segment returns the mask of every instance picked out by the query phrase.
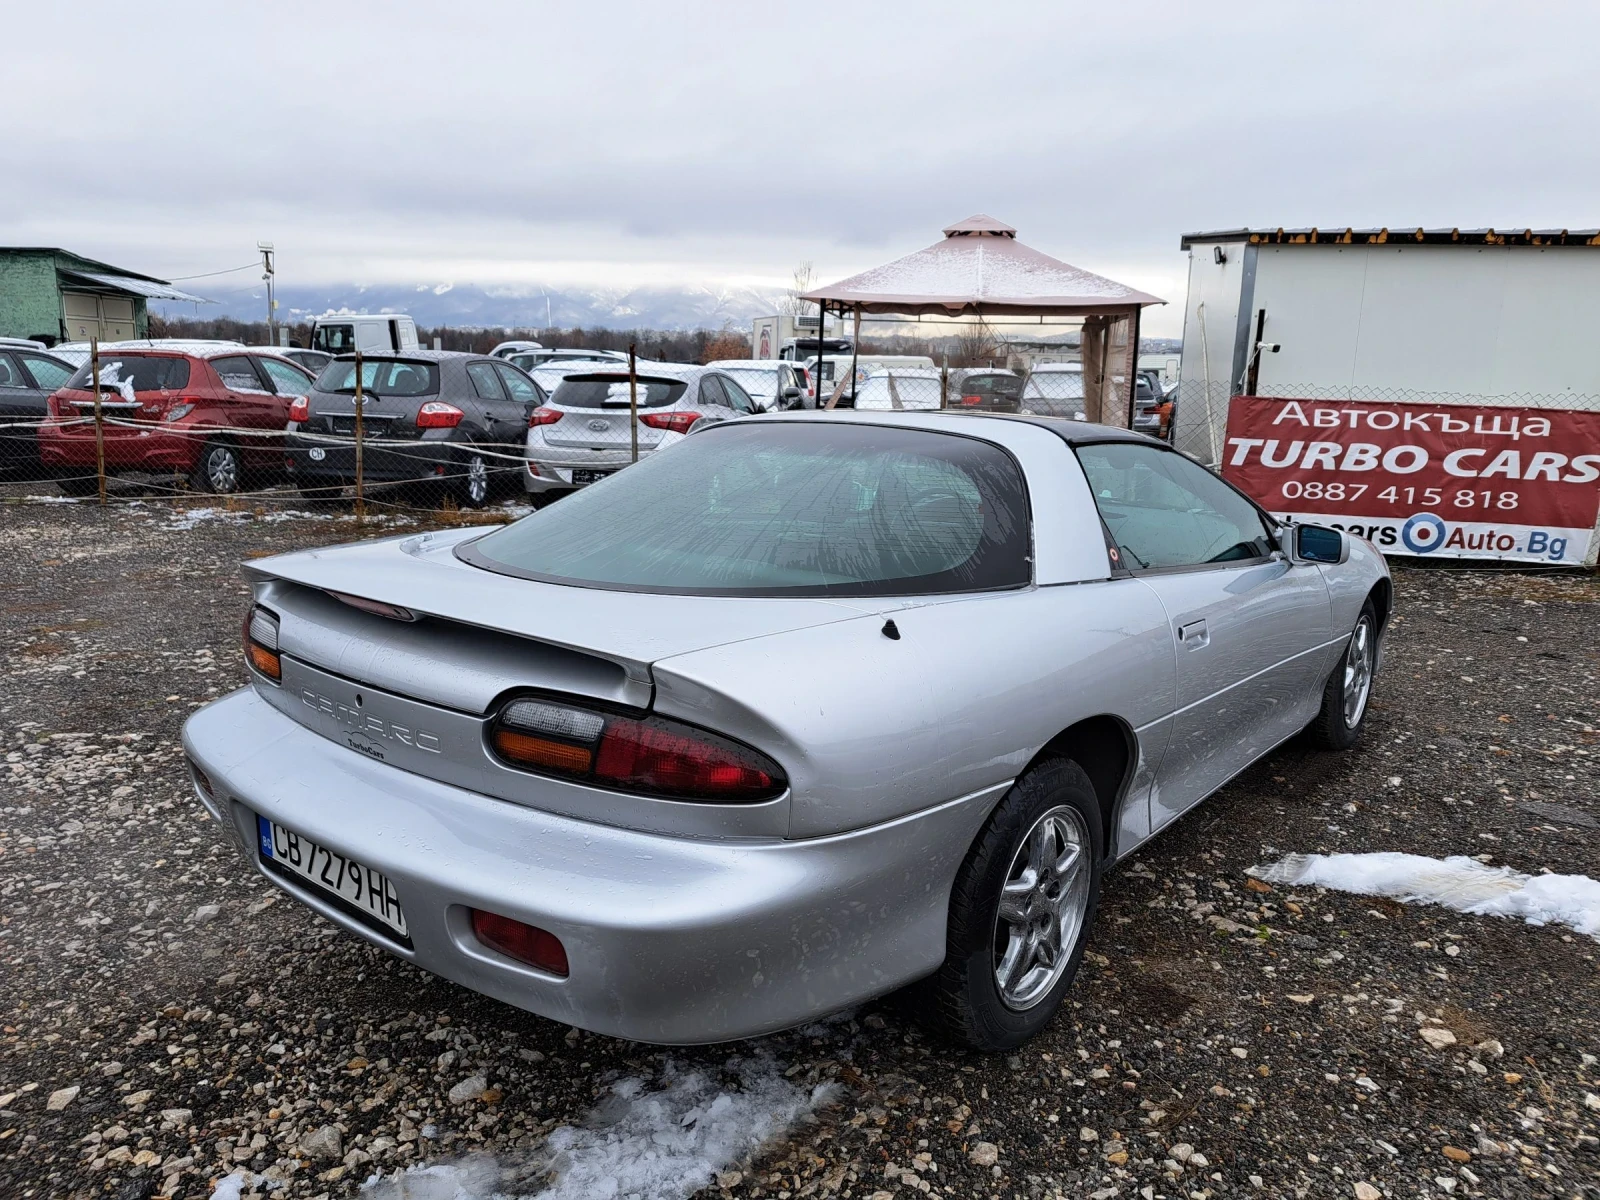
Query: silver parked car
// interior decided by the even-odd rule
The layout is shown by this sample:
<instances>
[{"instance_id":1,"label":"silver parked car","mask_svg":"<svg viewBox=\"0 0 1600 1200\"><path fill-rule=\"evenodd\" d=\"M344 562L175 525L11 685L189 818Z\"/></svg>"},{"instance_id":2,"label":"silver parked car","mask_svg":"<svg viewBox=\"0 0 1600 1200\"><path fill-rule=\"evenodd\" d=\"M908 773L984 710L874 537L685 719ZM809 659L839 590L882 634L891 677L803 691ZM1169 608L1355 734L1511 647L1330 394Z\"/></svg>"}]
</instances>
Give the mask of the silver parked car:
<instances>
[{"instance_id":1,"label":"silver parked car","mask_svg":"<svg viewBox=\"0 0 1600 1200\"><path fill-rule=\"evenodd\" d=\"M902 987L936 1028L983 1050L1013 1047L1040 1031L1058 1007L1083 954L1104 871L1264 754L1305 730L1326 747L1347 748L1360 734L1392 600L1385 560L1365 541L1328 528L1283 525L1184 455L1141 435L1069 421L985 414L836 412L755 416L697 431L676 448L507 527L453 529L251 561L245 648L252 684L194 713L183 732L197 794L257 871L333 923L441 976L541 1015L615 1036L661 1043L699 1043L764 1034Z\"/></svg>"},{"instance_id":2,"label":"silver parked car","mask_svg":"<svg viewBox=\"0 0 1600 1200\"><path fill-rule=\"evenodd\" d=\"M601 367L564 375L544 405L531 415L527 437L527 461L524 482L532 498L550 498L601 479L631 464L634 435L630 413L630 376L626 368ZM731 373L714 368L652 363L636 365L639 416L637 437L640 458L679 441L695 427L714 424L754 413L758 406Z\"/></svg>"},{"instance_id":3,"label":"silver parked car","mask_svg":"<svg viewBox=\"0 0 1600 1200\"><path fill-rule=\"evenodd\" d=\"M749 395L760 412L782 411L804 407L806 385L803 370L794 364L784 360L725 359L711 361L705 365L727 372Z\"/></svg>"}]
</instances>

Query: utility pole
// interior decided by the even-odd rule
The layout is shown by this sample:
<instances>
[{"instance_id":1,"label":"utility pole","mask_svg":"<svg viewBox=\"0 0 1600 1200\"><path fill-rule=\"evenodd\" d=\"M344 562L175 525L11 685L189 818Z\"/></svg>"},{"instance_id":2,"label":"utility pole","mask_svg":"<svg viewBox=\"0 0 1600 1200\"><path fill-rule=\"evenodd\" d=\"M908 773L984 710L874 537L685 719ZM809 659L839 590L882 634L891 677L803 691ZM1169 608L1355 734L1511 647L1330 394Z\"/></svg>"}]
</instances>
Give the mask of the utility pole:
<instances>
[{"instance_id":1,"label":"utility pole","mask_svg":"<svg viewBox=\"0 0 1600 1200\"><path fill-rule=\"evenodd\" d=\"M273 243L264 241L258 241L258 249L262 256L264 272L262 277L266 283L267 293L267 344L277 345L275 330L275 316L277 305L275 297L275 253Z\"/></svg>"}]
</instances>

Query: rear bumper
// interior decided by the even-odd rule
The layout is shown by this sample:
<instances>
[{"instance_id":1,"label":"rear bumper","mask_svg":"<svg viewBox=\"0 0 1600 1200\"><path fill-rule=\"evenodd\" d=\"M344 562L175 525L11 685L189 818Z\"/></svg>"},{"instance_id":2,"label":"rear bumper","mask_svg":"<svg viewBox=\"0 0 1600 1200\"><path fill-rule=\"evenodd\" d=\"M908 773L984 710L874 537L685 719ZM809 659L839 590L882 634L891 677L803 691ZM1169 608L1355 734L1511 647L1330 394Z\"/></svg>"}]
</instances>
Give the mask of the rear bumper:
<instances>
[{"instance_id":1,"label":"rear bumper","mask_svg":"<svg viewBox=\"0 0 1600 1200\"><path fill-rule=\"evenodd\" d=\"M633 462L631 445L625 444L600 450L592 450L579 447L552 447L538 439L530 438L527 447L527 461L523 469L524 485L530 493L568 489L584 485L574 483L572 472L576 469L607 471L620 470ZM638 452L641 460L663 447L681 440L683 435L664 433L655 445L641 445Z\"/></svg>"},{"instance_id":2,"label":"rear bumper","mask_svg":"<svg viewBox=\"0 0 1600 1200\"><path fill-rule=\"evenodd\" d=\"M461 444L439 440L418 439L401 447L363 446L362 473L364 480L375 482L427 481L443 474L453 474L462 469ZM310 439L288 434L285 439L285 465L298 483L347 483L355 479L355 445L322 438Z\"/></svg>"},{"instance_id":3,"label":"rear bumper","mask_svg":"<svg viewBox=\"0 0 1600 1200\"><path fill-rule=\"evenodd\" d=\"M205 439L203 430L191 430L185 435L160 425L133 428L120 425L105 425L102 430L105 461L109 468L188 471L193 468ZM93 423L75 424L69 427L47 423L39 428L37 437L39 459L44 466L94 468L97 462L96 441Z\"/></svg>"},{"instance_id":4,"label":"rear bumper","mask_svg":"<svg viewBox=\"0 0 1600 1200\"><path fill-rule=\"evenodd\" d=\"M192 715L183 732L186 751L212 782L217 799L206 801L259 871L254 815L261 814L388 875L406 914L413 946L406 948L345 915L307 888L272 873L265 877L337 925L449 980L543 1016L608 1035L665 1044L696 1044L753 1036L786 1028L903 985L934 970L943 958L950 884L972 838L1006 786L1002 784L869 829L805 841L692 839L637 832L546 813L417 776L367 758L306 730L246 688ZM483 908L548 929L566 946L572 973L558 980L478 944L470 928L470 909Z\"/></svg>"}]
</instances>

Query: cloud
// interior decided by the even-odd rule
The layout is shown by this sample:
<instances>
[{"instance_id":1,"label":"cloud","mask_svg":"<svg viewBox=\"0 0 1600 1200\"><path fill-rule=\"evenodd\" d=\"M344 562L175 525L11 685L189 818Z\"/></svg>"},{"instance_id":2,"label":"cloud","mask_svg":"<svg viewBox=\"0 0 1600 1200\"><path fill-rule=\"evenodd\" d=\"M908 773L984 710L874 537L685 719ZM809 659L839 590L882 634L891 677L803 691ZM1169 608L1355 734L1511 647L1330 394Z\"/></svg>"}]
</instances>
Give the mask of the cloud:
<instances>
[{"instance_id":1,"label":"cloud","mask_svg":"<svg viewBox=\"0 0 1600 1200\"><path fill-rule=\"evenodd\" d=\"M294 3L254 9L199 4L79 5L78 22L95 36L64 38L53 11L36 6L11 18L13 38L30 49L7 64L8 164L0 179L0 220L17 243L57 244L166 277L212 270L249 257L258 236L277 242L283 274L303 282L452 280L484 284L541 278L593 284L740 281L782 286L794 262L810 258L825 281L926 245L949 220L982 210L1011 221L1038 248L1177 301L1183 292L1182 231L1243 225L1584 225L1600 172L1593 156L1573 152L1571 123L1600 93L1585 52L1600 24L1592 5L1557 4L1543 14L1560 39L1503 38L1503 8L1482 4L1346 5L1335 20L1310 20L1301 8L1263 3L1087 5L1008 2L860 7L840 11L635 4L543 7L533 23L520 3L451 8L399 0L380 11ZM1156 333L1179 316L1175 304L1146 323Z\"/></svg>"}]
</instances>

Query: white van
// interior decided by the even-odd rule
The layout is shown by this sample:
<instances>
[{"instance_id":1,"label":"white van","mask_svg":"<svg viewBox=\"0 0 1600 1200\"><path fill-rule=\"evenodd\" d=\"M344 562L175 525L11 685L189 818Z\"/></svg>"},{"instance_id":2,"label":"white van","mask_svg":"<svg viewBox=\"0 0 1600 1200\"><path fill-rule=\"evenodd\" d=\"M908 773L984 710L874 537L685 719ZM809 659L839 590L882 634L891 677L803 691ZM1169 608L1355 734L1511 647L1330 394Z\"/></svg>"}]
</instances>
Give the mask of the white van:
<instances>
[{"instance_id":1,"label":"white van","mask_svg":"<svg viewBox=\"0 0 1600 1200\"><path fill-rule=\"evenodd\" d=\"M334 355L359 351L363 353L384 353L402 350L417 350L419 345L415 323L409 316L394 314L343 314L315 317L310 348Z\"/></svg>"}]
</instances>

